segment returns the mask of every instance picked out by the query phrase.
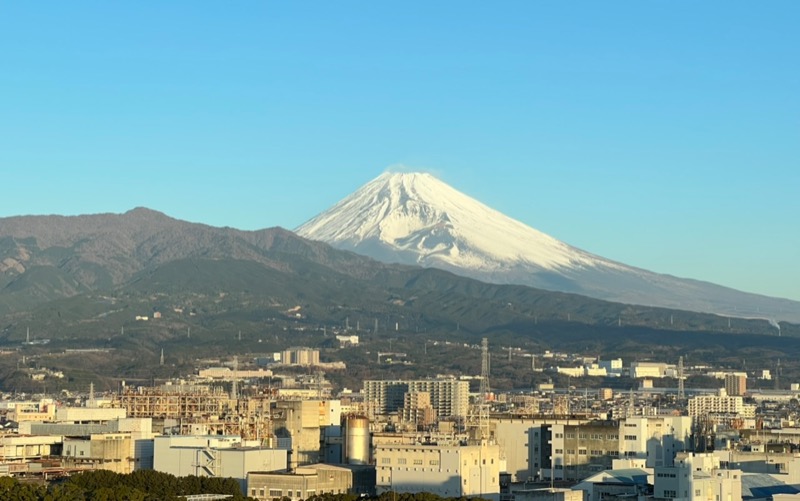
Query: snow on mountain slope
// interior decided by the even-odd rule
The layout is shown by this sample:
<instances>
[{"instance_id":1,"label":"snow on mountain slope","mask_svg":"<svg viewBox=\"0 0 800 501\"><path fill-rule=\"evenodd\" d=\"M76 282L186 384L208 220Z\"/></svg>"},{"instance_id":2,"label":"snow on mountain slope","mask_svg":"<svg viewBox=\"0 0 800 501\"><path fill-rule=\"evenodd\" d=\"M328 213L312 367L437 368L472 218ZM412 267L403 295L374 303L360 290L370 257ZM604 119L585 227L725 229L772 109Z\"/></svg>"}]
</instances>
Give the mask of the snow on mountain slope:
<instances>
[{"instance_id":1,"label":"snow on mountain slope","mask_svg":"<svg viewBox=\"0 0 800 501\"><path fill-rule=\"evenodd\" d=\"M512 283L581 294L608 300L741 316L764 317L800 322L800 303L746 293L708 283L658 274L612 261L573 247L507 216L458 191L428 173L395 173L387 172L368 183L329 209L300 226L296 231L299 235L384 261L440 268L462 275L493 283Z\"/></svg>"},{"instance_id":2,"label":"snow on mountain slope","mask_svg":"<svg viewBox=\"0 0 800 501\"><path fill-rule=\"evenodd\" d=\"M409 257L400 261L411 264L432 265L440 263L486 271L495 271L517 265L528 265L550 270L567 267L594 266L600 263L611 263L574 248L504 215L461 193L427 173L385 173L336 205L298 228L297 232L302 236L327 242L335 246L356 249L363 245L379 243Z\"/></svg>"}]
</instances>

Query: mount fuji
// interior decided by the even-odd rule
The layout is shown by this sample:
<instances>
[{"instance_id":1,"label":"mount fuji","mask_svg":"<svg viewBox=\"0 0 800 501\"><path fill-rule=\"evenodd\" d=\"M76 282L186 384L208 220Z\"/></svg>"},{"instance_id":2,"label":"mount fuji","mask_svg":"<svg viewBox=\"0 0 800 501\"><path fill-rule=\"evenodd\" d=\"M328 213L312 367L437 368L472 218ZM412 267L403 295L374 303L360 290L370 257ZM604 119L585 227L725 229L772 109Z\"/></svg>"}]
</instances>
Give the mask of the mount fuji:
<instances>
[{"instance_id":1,"label":"mount fuji","mask_svg":"<svg viewBox=\"0 0 800 501\"><path fill-rule=\"evenodd\" d=\"M301 237L322 241L340 249L348 250L386 262L437 268L490 283L525 285L543 289L574 293L616 302L671 308L733 316L800 322L800 302L748 293L706 282L656 273L610 260L571 246L505 215L458 191L428 173L397 173L387 172L366 184L327 210L308 221L295 230Z\"/></svg>"}]
</instances>

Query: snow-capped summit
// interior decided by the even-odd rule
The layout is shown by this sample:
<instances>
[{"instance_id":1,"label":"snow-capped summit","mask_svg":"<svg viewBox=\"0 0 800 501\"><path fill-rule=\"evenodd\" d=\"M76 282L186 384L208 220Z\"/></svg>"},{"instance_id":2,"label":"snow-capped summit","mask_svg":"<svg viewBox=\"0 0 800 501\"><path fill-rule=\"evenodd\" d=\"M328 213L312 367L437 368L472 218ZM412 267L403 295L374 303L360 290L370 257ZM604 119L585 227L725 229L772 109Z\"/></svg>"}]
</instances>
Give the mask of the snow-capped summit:
<instances>
[{"instance_id":1,"label":"snow-capped summit","mask_svg":"<svg viewBox=\"0 0 800 501\"><path fill-rule=\"evenodd\" d=\"M488 282L522 284L546 289L577 293L608 300L741 316L767 317L796 321L800 320L800 303L746 293L708 283L659 274L621 264L575 248L507 216L456 190L430 174L386 172L298 228L295 232L306 238L323 241L337 248L349 250L383 261L439 268Z\"/></svg>"},{"instance_id":2,"label":"snow-capped summit","mask_svg":"<svg viewBox=\"0 0 800 501\"><path fill-rule=\"evenodd\" d=\"M380 259L424 266L464 268L491 273L520 266L530 266L546 270L584 266L594 266L603 260L565 244L501 213L458 191L428 173L394 173L386 172L334 206L298 228L297 233L307 238L324 241L335 246L371 255L378 253Z\"/></svg>"}]
</instances>

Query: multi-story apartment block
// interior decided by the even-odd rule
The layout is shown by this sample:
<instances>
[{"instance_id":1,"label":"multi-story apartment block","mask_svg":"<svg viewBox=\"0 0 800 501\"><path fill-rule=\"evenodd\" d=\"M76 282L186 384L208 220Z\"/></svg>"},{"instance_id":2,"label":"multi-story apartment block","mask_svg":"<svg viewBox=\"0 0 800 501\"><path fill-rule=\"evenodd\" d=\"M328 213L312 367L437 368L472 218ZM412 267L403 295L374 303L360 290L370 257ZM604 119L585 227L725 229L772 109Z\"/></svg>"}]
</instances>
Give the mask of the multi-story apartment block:
<instances>
[{"instance_id":1,"label":"multi-story apartment block","mask_svg":"<svg viewBox=\"0 0 800 501\"><path fill-rule=\"evenodd\" d=\"M442 418L454 416L466 416L468 412L469 398L469 382L452 379L428 379L426 380L370 380L364 381L364 399L372 405L371 411L377 414L386 414L399 411L405 403L405 394L411 392L426 392L430 394L430 403L436 418Z\"/></svg>"},{"instance_id":2,"label":"multi-story apartment block","mask_svg":"<svg viewBox=\"0 0 800 501\"><path fill-rule=\"evenodd\" d=\"M289 365L300 365L304 366L315 365L319 365L320 361L319 356L319 350L301 347L297 347L284 350L281 354L281 363Z\"/></svg>"},{"instance_id":3,"label":"multi-story apartment block","mask_svg":"<svg viewBox=\"0 0 800 501\"><path fill-rule=\"evenodd\" d=\"M729 374L726 374L724 378L725 390L728 396L743 396L747 393L746 382L747 378L746 374L733 373Z\"/></svg>"},{"instance_id":4,"label":"multi-story apartment block","mask_svg":"<svg viewBox=\"0 0 800 501\"><path fill-rule=\"evenodd\" d=\"M755 406L751 405L745 405L741 396L728 396L725 390L721 389L718 395L702 395L693 397L688 400L688 412L689 416L726 415L730 415L742 418L751 418L755 417Z\"/></svg>"}]
</instances>

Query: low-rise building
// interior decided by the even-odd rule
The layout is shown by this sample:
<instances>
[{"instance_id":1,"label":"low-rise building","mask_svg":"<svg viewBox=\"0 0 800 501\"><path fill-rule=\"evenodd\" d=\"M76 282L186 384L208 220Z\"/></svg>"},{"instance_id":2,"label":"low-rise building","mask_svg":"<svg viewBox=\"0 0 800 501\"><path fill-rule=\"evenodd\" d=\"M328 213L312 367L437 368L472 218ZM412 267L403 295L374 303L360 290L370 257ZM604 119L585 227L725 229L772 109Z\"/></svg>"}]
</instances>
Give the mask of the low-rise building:
<instances>
[{"instance_id":1,"label":"low-rise building","mask_svg":"<svg viewBox=\"0 0 800 501\"><path fill-rule=\"evenodd\" d=\"M681 453L675 459L674 466L655 468L654 495L655 499L667 499L685 501L702 501L737 500L742 499L742 474L741 470L720 469L719 459L712 454Z\"/></svg>"},{"instance_id":2,"label":"low-rise building","mask_svg":"<svg viewBox=\"0 0 800 501\"><path fill-rule=\"evenodd\" d=\"M371 466L356 466L344 465L316 464L284 472L250 472L247 476L247 495L259 500L271 500L275 498L288 498L294 501L299 501L326 494L342 494L349 493L362 495L373 495L375 488L375 469Z\"/></svg>"},{"instance_id":3,"label":"low-rise building","mask_svg":"<svg viewBox=\"0 0 800 501\"><path fill-rule=\"evenodd\" d=\"M498 501L500 492L499 481L501 466L499 446L487 444L485 441L479 445L439 444L419 444L377 445L374 450L377 494L392 491L402 493L429 492L444 497L470 497L474 496Z\"/></svg>"},{"instance_id":4,"label":"low-rise building","mask_svg":"<svg viewBox=\"0 0 800 501\"><path fill-rule=\"evenodd\" d=\"M122 433L107 433L103 434L93 434L88 437L65 437L63 442L62 455L64 467L71 468L105 469L122 474L127 474L133 471L136 463L135 459L131 454L132 446L130 434Z\"/></svg>"},{"instance_id":5,"label":"low-rise building","mask_svg":"<svg viewBox=\"0 0 800 501\"><path fill-rule=\"evenodd\" d=\"M187 436L167 435L154 438L154 470L178 476L185 476L189 475L211 477L232 478L238 481L243 492L246 487L246 477L248 472L285 470L287 466L287 450L243 446L241 436L208 435L204 436Z\"/></svg>"}]
</instances>

